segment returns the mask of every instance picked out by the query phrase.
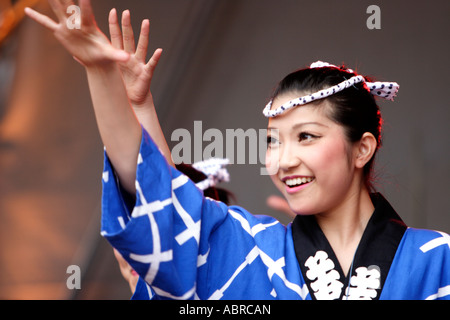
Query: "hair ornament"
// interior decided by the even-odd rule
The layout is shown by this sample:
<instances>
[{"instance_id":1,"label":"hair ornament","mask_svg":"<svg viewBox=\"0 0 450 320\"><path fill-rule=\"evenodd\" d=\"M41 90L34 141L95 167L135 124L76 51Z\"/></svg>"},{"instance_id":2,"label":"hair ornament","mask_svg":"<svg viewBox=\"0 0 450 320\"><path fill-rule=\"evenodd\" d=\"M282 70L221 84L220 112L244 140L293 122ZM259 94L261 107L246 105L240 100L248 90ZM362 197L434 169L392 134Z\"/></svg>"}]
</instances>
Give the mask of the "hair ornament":
<instances>
[{"instance_id":1,"label":"hair ornament","mask_svg":"<svg viewBox=\"0 0 450 320\"><path fill-rule=\"evenodd\" d=\"M282 105L275 110L271 110L272 104L272 100L267 104L262 113L268 118L277 116L294 107L306 104L316 100L322 99L332 95L358 83L365 82L368 89L373 95L379 96L385 99L393 101L393 99L398 92L399 86L396 82L367 82L364 77L360 75L356 75L351 78L329 88L320 90L314 93L291 100ZM317 61L310 65L311 69L315 68L330 67L338 68L337 66L321 61ZM348 72L353 73L353 70L347 69Z\"/></svg>"},{"instance_id":2,"label":"hair ornament","mask_svg":"<svg viewBox=\"0 0 450 320\"><path fill-rule=\"evenodd\" d=\"M225 166L229 164L229 159L215 158L211 158L206 160L193 163L192 166L195 169L205 174L207 177L206 179L195 184L200 190L206 190L207 188L216 186L219 183L223 181L228 182L229 180L229 174Z\"/></svg>"}]
</instances>

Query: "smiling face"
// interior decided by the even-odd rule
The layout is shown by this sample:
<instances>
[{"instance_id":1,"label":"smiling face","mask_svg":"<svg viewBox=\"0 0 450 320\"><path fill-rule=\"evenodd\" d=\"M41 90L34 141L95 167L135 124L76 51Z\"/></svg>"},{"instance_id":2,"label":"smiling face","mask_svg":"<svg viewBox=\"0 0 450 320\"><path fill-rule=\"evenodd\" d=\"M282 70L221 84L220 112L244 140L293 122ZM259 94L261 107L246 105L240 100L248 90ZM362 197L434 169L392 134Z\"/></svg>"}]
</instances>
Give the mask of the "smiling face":
<instances>
[{"instance_id":1,"label":"smiling face","mask_svg":"<svg viewBox=\"0 0 450 320\"><path fill-rule=\"evenodd\" d=\"M269 120L268 131L268 149L266 157L267 168L271 175L271 179L287 200L292 210L298 214L314 214L327 212L338 206L354 192L356 188L361 188L362 175L361 170L354 165L355 147L346 138L344 128L329 118L331 106L327 100L323 100L320 104L308 104L291 110L282 115ZM298 94L283 94L274 99L272 110L286 102L299 96Z\"/></svg>"}]
</instances>

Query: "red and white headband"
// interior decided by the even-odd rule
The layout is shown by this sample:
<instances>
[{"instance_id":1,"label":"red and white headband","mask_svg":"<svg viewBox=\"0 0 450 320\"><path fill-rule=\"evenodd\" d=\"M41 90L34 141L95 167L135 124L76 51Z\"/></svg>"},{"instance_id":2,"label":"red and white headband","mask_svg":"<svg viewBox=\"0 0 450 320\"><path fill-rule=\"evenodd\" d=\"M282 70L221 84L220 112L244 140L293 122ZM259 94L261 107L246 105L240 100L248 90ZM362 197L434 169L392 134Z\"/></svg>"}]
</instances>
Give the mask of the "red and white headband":
<instances>
[{"instance_id":1,"label":"red and white headband","mask_svg":"<svg viewBox=\"0 0 450 320\"><path fill-rule=\"evenodd\" d=\"M367 82L362 75L352 76L351 78L329 88L324 89L308 95L291 100L274 110L271 110L272 104L272 100L267 104L262 113L268 118L275 117L294 107L306 104L316 100L322 99L341 91L357 83L364 82L366 83L367 87L372 94L392 101L398 92L399 86L396 82ZM309 68L333 67L338 68L337 66L324 62L318 61L311 64ZM347 69L351 72L354 72L350 69Z\"/></svg>"}]
</instances>

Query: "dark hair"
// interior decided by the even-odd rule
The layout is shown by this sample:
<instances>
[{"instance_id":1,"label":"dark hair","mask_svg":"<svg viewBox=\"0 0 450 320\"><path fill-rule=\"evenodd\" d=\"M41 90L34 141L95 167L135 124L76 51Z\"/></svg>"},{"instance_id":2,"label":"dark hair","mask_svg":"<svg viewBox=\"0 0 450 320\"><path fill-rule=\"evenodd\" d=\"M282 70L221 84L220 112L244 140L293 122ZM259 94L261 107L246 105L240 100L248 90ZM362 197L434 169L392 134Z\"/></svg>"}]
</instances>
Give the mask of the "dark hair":
<instances>
[{"instance_id":1,"label":"dark hair","mask_svg":"<svg viewBox=\"0 0 450 320\"><path fill-rule=\"evenodd\" d=\"M353 143L359 141L364 133L368 132L372 133L378 142L377 149L369 162L365 165L363 173L366 185L370 191L374 191L373 182L373 165L376 152L381 145L381 135L382 119L380 111L374 97L369 91L365 83L361 82L352 86L326 98L332 104L332 110L329 115L331 119L345 128L346 136L349 142ZM309 68L296 71L286 76L278 85L273 94L272 100L281 94L294 92L306 95L335 85L358 74L356 74L343 66L339 68L335 67ZM314 104L319 104L322 100L317 100ZM368 82L372 80L365 78Z\"/></svg>"},{"instance_id":2,"label":"dark hair","mask_svg":"<svg viewBox=\"0 0 450 320\"><path fill-rule=\"evenodd\" d=\"M223 202L228 205L231 201L231 200L235 201L235 197L232 193L225 189L216 187L209 187L203 191L204 196L211 198L215 200ZM182 163L176 165L176 168L187 176L195 183L205 180L208 177L202 172L197 170L191 165Z\"/></svg>"}]
</instances>

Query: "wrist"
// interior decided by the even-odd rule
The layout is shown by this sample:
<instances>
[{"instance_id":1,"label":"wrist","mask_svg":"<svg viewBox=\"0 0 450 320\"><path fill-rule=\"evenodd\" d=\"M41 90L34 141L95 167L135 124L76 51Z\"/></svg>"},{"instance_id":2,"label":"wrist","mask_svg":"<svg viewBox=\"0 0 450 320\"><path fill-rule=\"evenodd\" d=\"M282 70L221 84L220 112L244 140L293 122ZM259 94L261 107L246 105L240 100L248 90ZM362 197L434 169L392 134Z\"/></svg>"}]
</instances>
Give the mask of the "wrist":
<instances>
[{"instance_id":1,"label":"wrist","mask_svg":"<svg viewBox=\"0 0 450 320\"><path fill-rule=\"evenodd\" d=\"M116 62L112 61L108 61L106 62L102 62L101 64L97 64L85 65L85 69L87 73L92 74L108 74L112 72L117 72L118 70L118 66Z\"/></svg>"},{"instance_id":2,"label":"wrist","mask_svg":"<svg viewBox=\"0 0 450 320\"><path fill-rule=\"evenodd\" d=\"M156 111L155 107L153 103L146 103L138 105L138 106L132 103L132 106L135 114L138 119L140 123L147 121L147 119L150 119L156 116Z\"/></svg>"},{"instance_id":3,"label":"wrist","mask_svg":"<svg viewBox=\"0 0 450 320\"><path fill-rule=\"evenodd\" d=\"M135 101L131 100L131 103L134 109L137 110L144 110L153 109L155 108L153 99L151 93L149 92L147 96L141 101Z\"/></svg>"}]
</instances>

